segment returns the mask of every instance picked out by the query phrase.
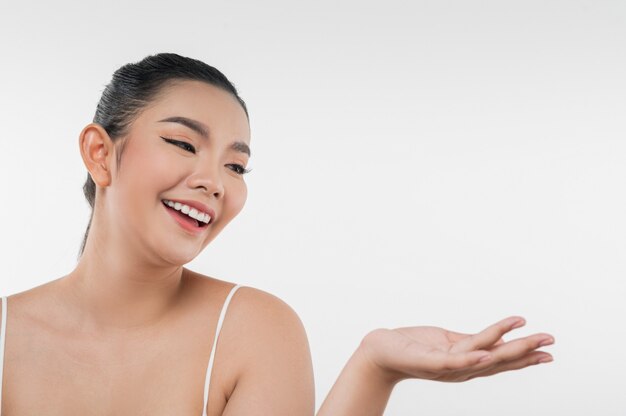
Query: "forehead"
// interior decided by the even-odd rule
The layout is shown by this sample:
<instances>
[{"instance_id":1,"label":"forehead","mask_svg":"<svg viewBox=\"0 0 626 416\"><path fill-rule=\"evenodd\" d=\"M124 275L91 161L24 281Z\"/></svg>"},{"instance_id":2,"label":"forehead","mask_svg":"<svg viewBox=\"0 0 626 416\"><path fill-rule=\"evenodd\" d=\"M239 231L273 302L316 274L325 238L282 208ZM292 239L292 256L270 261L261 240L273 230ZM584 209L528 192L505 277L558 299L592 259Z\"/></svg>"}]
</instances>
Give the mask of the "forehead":
<instances>
[{"instance_id":1,"label":"forehead","mask_svg":"<svg viewBox=\"0 0 626 416\"><path fill-rule=\"evenodd\" d=\"M208 126L212 136L219 136L228 139L244 140L249 143L250 137L249 123L244 110L238 100L230 93L207 83L199 81L186 81L176 81L163 88L140 116L144 122L151 123L171 117L184 117L196 120Z\"/></svg>"}]
</instances>

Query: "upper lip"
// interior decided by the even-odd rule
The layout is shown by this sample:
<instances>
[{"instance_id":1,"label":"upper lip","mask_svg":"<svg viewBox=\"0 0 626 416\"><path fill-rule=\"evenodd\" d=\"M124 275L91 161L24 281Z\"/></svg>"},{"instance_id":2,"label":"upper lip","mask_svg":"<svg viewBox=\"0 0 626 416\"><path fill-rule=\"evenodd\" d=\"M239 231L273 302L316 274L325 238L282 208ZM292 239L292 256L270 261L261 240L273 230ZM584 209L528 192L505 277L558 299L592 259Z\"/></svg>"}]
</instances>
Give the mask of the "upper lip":
<instances>
[{"instance_id":1,"label":"upper lip","mask_svg":"<svg viewBox=\"0 0 626 416\"><path fill-rule=\"evenodd\" d=\"M215 218L215 211L210 208L206 205L200 202L191 200L173 199L167 198L165 199L174 202L178 202L189 206L209 215L211 219L209 222L214 222Z\"/></svg>"}]
</instances>

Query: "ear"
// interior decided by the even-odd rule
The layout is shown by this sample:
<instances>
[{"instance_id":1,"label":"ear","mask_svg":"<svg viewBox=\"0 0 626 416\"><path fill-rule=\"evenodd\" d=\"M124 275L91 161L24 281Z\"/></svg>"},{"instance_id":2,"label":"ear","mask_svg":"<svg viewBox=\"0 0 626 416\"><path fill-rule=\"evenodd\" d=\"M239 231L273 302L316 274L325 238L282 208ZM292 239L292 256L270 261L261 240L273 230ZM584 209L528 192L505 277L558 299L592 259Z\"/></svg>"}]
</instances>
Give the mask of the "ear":
<instances>
[{"instance_id":1,"label":"ear","mask_svg":"<svg viewBox=\"0 0 626 416\"><path fill-rule=\"evenodd\" d=\"M79 137L79 143L81 155L84 163L89 172L92 179L98 186L103 187L109 186L111 182L111 169L114 162L114 145L108 134L101 125L94 123L89 123L82 131Z\"/></svg>"}]
</instances>

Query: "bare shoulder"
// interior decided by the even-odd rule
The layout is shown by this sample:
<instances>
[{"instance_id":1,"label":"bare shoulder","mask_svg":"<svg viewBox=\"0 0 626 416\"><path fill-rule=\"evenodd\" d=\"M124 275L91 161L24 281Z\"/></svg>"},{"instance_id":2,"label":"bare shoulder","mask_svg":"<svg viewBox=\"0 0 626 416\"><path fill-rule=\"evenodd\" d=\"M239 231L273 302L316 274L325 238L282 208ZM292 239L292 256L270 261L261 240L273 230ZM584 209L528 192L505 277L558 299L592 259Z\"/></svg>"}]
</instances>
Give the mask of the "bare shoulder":
<instances>
[{"instance_id":1,"label":"bare shoulder","mask_svg":"<svg viewBox=\"0 0 626 416\"><path fill-rule=\"evenodd\" d=\"M245 330L250 336L270 338L276 335L284 335L295 331L305 336L304 328L295 310L279 297L265 291L252 287L243 285L236 292L230 302L226 319L233 324L229 325L240 331ZM187 269L188 276L196 280L201 280L200 284L206 292L207 296L218 293L222 301L236 284L223 280L193 272ZM198 287L196 286L191 290L198 291ZM227 331L226 322L223 331Z\"/></svg>"},{"instance_id":2,"label":"bare shoulder","mask_svg":"<svg viewBox=\"0 0 626 416\"><path fill-rule=\"evenodd\" d=\"M228 349L242 350L252 360L266 356L271 348L293 348L302 350L305 346L308 353L308 342L305 329L295 310L288 304L277 296L262 290L244 285L239 288L230 301L220 336L220 344L228 344ZM192 272L191 273L197 278L203 281L202 285L206 291L205 299L218 291L219 302L224 302L228 293L236 284Z\"/></svg>"},{"instance_id":3,"label":"bare shoulder","mask_svg":"<svg viewBox=\"0 0 626 416\"><path fill-rule=\"evenodd\" d=\"M245 286L238 289L230 303L227 319L234 324L230 325L231 331L224 328L225 336L232 335L236 337L237 341L248 354L250 359L255 360L261 358L265 359L279 348L284 352L288 349L302 349L305 345L308 350L308 342L305 329L299 317L293 308L277 296L256 288Z\"/></svg>"},{"instance_id":4,"label":"bare shoulder","mask_svg":"<svg viewBox=\"0 0 626 416\"><path fill-rule=\"evenodd\" d=\"M225 406L214 413L225 416L232 415L262 414L283 415L313 415L315 403L313 371L308 341L304 327L294 308L277 296L254 287L242 286L235 293L231 299L223 323L218 344L216 365L217 375L224 374L223 390ZM206 301L218 291L219 300L213 298L217 302L223 302L235 284L214 278L209 278L201 284L206 290L202 296ZM196 277L206 277L196 273Z\"/></svg>"},{"instance_id":5,"label":"bare shoulder","mask_svg":"<svg viewBox=\"0 0 626 416\"><path fill-rule=\"evenodd\" d=\"M36 323L40 324L47 319L52 319L59 314L59 301L58 297L54 296L55 291L51 290L56 286L54 285L63 278L57 278L34 287L6 296L7 316L14 320L27 319L31 325Z\"/></svg>"},{"instance_id":6,"label":"bare shoulder","mask_svg":"<svg viewBox=\"0 0 626 416\"><path fill-rule=\"evenodd\" d=\"M234 312L235 315L245 316L249 327L255 327L262 326L263 330L254 331L267 335L267 330L274 334L279 334L286 330L303 329L302 324L295 310L283 300L276 296L267 292L253 287L243 286L238 291L237 297L238 297L236 310Z\"/></svg>"},{"instance_id":7,"label":"bare shoulder","mask_svg":"<svg viewBox=\"0 0 626 416\"><path fill-rule=\"evenodd\" d=\"M229 399L224 415L237 414L271 414L308 415L314 412L314 388L312 364L308 341L303 324L294 309L280 298L262 290L246 286L240 288L232 299L222 332L224 344L238 359L237 384Z\"/></svg>"}]
</instances>

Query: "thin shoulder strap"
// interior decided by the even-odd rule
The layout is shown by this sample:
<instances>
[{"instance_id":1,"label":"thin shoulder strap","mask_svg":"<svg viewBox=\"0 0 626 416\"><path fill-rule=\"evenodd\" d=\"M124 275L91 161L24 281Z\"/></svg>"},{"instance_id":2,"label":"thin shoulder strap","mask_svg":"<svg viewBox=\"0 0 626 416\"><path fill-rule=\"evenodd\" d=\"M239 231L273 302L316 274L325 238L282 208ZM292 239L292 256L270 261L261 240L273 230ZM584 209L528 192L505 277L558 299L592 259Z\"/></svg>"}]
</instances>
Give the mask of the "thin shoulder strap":
<instances>
[{"instance_id":1,"label":"thin shoulder strap","mask_svg":"<svg viewBox=\"0 0 626 416\"><path fill-rule=\"evenodd\" d=\"M203 416L207 416L206 411L207 406L208 402L208 397L210 385L210 381L218 339L229 304L234 294L242 285L235 285L231 290L226 299L222 307L219 317L215 334L212 348L210 356L205 380L204 395Z\"/></svg>"},{"instance_id":2,"label":"thin shoulder strap","mask_svg":"<svg viewBox=\"0 0 626 416\"><path fill-rule=\"evenodd\" d=\"M3 371L4 359L4 355L6 339L6 329L7 309L7 305L8 301L6 296L2 296L2 315L0 333L0 414L1 416L2 392Z\"/></svg>"}]
</instances>

